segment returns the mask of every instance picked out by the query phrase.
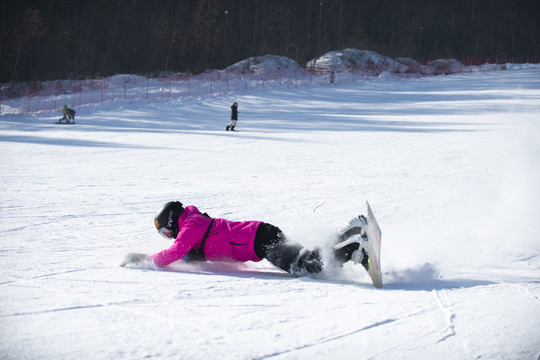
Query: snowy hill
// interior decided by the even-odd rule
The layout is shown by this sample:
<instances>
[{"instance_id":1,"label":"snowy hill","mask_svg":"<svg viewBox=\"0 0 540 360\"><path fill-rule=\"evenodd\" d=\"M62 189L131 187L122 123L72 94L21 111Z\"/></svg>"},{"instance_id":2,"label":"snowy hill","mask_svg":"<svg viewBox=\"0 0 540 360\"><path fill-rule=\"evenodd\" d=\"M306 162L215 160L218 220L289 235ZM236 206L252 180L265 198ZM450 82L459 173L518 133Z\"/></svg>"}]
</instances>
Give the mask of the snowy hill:
<instances>
[{"instance_id":1,"label":"snowy hill","mask_svg":"<svg viewBox=\"0 0 540 360\"><path fill-rule=\"evenodd\" d=\"M343 50L329 52L315 59L309 61L306 65L309 68L313 67L318 73L326 73L332 70L349 71L353 70L362 72L366 76L380 76L386 73L393 74L404 74L420 76L443 75L455 74L467 72L468 68L456 59L439 59L431 61L423 65L412 59L406 58L401 58L393 59L372 51L350 48ZM501 65L492 69L501 70Z\"/></svg>"},{"instance_id":2,"label":"snowy hill","mask_svg":"<svg viewBox=\"0 0 540 360\"><path fill-rule=\"evenodd\" d=\"M143 92L134 100L105 101L78 107L77 125L55 125L57 112L0 116L1 169L0 258L2 269L0 300L0 359L432 359L538 359L540 318L540 226L538 220L540 197L540 67L512 66L508 71L410 79L374 80L330 86L305 86L209 96L145 99L145 87L130 89ZM145 268L122 268L117 266L127 252L153 253L171 245L157 234L151 221L159 206L172 199L195 205L212 216L238 220L261 220L278 225L289 237L312 248L330 240L335 228L365 210L365 200L369 200L383 230L382 261L384 288L375 290L362 266L350 264L312 278L293 278L266 262L237 264L221 263L197 265L178 262L161 271ZM233 100L239 103L238 133L225 132Z\"/></svg>"},{"instance_id":3,"label":"snowy hill","mask_svg":"<svg viewBox=\"0 0 540 360\"><path fill-rule=\"evenodd\" d=\"M407 58L390 59L375 52L355 49L346 49L339 51L333 51L308 62L305 69L293 60L284 56L270 55L252 57L238 62L222 70L210 69L200 74L182 73L167 73L142 76L130 74L121 74L104 78L80 80L58 80L0 84L0 116L6 114L22 114L57 111L65 104L76 107L110 101L130 101L165 99L181 100L194 97L251 92L273 88L296 88L306 86L335 84L339 85L372 79L376 77L384 80L475 72L505 70L513 64L485 64L481 66L467 66L454 59L438 59L423 65L414 60Z\"/></svg>"}]
</instances>

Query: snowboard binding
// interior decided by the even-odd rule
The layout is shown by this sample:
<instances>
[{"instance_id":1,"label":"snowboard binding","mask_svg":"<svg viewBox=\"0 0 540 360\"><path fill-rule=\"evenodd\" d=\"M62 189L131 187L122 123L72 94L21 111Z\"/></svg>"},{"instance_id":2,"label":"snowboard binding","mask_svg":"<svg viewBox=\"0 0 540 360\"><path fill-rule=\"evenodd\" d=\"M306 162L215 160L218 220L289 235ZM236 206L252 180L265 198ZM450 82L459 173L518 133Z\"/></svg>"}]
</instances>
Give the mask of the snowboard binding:
<instances>
[{"instance_id":1,"label":"snowboard binding","mask_svg":"<svg viewBox=\"0 0 540 360\"><path fill-rule=\"evenodd\" d=\"M338 242L333 246L336 262L343 264L349 261L356 263L360 263L368 272L375 287L380 288L383 286L381 266L380 264L381 248L381 241L382 233L370 205L366 201L367 209L367 217L361 215L353 219L345 226L338 230Z\"/></svg>"},{"instance_id":2,"label":"snowboard binding","mask_svg":"<svg viewBox=\"0 0 540 360\"><path fill-rule=\"evenodd\" d=\"M335 254L337 260L343 263L348 261L352 261L356 264L361 264L368 272L369 246L369 240L367 234L368 221L365 216L361 215L354 218L345 226L337 230L339 242L334 247Z\"/></svg>"}]
</instances>

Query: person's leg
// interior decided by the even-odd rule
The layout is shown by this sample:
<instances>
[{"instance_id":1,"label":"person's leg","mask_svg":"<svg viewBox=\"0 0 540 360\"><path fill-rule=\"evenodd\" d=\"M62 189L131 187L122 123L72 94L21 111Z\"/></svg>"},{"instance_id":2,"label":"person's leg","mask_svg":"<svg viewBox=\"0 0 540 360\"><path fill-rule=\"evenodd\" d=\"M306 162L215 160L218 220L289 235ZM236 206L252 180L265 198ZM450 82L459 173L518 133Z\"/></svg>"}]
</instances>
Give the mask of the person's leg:
<instances>
[{"instance_id":1,"label":"person's leg","mask_svg":"<svg viewBox=\"0 0 540 360\"><path fill-rule=\"evenodd\" d=\"M266 259L274 265L296 276L303 276L320 272L324 269L320 251L319 249L309 250L299 244L288 242L281 230L275 226L263 222L258 228L255 239L255 251L258 257Z\"/></svg>"}]
</instances>

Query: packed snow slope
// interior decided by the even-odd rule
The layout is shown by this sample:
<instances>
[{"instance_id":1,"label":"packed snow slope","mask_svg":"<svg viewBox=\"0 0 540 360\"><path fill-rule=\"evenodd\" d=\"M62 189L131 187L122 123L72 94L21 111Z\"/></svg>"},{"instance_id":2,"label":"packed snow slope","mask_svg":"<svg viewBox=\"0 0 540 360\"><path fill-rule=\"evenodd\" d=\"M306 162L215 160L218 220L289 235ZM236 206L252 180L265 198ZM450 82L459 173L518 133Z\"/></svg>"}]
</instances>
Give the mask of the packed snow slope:
<instances>
[{"instance_id":1,"label":"packed snow slope","mask_svg":"<svg viewBox=\"0 0 540 360\"><path fill-rule=\"evenodd\" d=\"M340 86L306 87L184 99L180 101L113 101L77 108L77 125L53 125L59 114L13 115L0 116L0 235L0 359L338 359L538 359L540 355L540 84L540 68L527 66L506 71L403 80L389 79L358 82ZM240 264L220 263L196 265L177 262L163 270L118 266L127 252L153 253L170 246L153 228L153 215L169 199L192 204L213 216L237 220L262 220L278 225L289 237L310 247L327 245L335 229L364 210L368 199L383 230L382 260L384 288L375 290L362 266L348 264L342 269L330 269L315 277L294 278L265 262ZM225 132L232 102L239 101L239 133Z\"/></svg>"}]
</instances>

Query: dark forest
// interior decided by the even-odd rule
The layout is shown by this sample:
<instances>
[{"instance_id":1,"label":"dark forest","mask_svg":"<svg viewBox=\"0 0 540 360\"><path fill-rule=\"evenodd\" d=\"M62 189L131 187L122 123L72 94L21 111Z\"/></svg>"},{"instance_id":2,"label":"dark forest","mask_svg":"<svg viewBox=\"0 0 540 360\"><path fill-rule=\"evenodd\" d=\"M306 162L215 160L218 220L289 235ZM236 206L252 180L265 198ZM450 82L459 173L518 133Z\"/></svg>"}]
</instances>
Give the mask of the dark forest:
<instances>
[{"instance_id":1,"label":"dark forest","mask_svg":"<svg viewBox=\"0 0 540 360\"><path fill-rule=\"evenodd\" d=\"M223 68L238 61L252 56L270 54L287 56L301 64L328 51L349 48L373 50L390 57L408 57L421 61L439 58L456 58L477 57L523 61L540 54L540 0L266 0L1 0L0 82L95 77L122 73L199 72L212 68Z\"/></svg>"}]
</instances>

